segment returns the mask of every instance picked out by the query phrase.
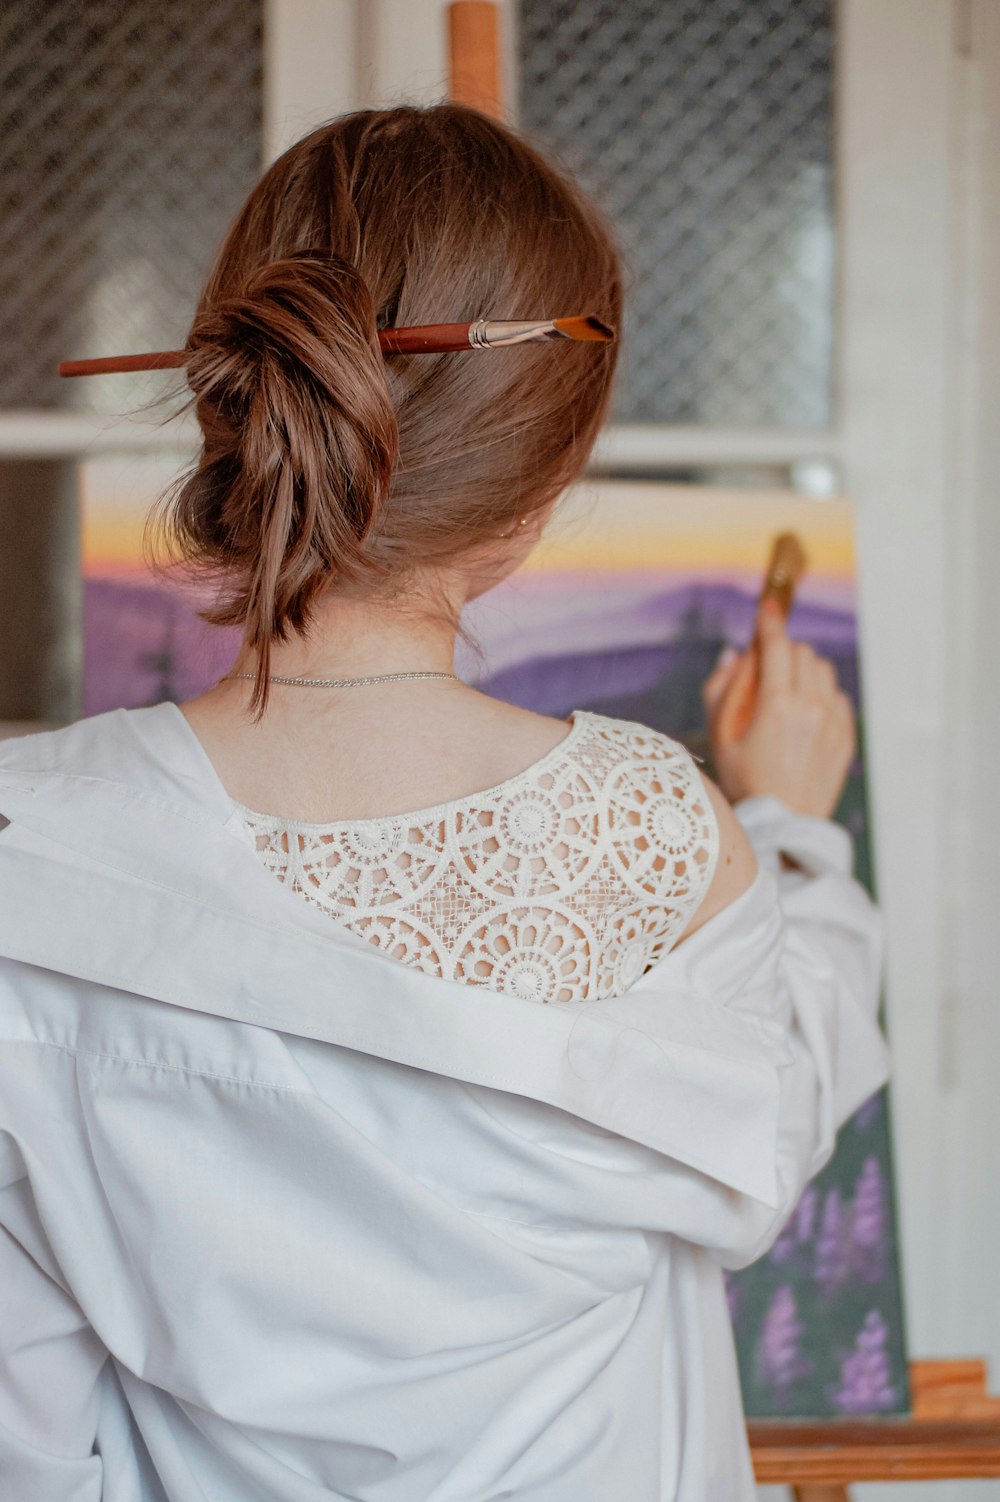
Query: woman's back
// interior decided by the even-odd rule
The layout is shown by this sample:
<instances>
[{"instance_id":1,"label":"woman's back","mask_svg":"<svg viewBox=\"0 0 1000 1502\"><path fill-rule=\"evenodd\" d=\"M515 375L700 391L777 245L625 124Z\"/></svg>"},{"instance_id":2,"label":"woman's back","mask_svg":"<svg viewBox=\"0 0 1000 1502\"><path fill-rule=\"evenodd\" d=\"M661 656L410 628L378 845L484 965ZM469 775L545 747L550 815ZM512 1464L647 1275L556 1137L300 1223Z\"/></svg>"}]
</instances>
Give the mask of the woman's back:
<instances>
[{"instance_id":1,"label":"woman's back","mask_svg":"<svg viewBox=\"0 0 1000 1502\"><path fill-rule=\"evenodd\" d=\"M466 796L506 781L559 747L572 727L567 722L507 704L452 679L364 685L351 690L273 688L272 712L253 722L245 713L246 690L230 679L180 706L229 791L244 806L312 824L399 815ZM318 635L338 640L340 657L354 673L377 672L406 645L416 667L451 668L452 639L409 642L407 631L386 631L383 612L360 601L320 602ZM326 653L299 651L288 670L303 678L321 670ZM348 651L347 642L362 644L366 657Z\"/></svg>"},{"instance_id":2,"label":"woman's back","mask_svg":"<svg viewBox=\"0 0 1000 1502\"><path fill-rule=\"evenodd\" d=\"M183 706L266 867L298 893L392 956L437 975L545 1001L600 999L619 994L681 938L737 897L752 881L754 858L737 820L679 742L642 724L576 709L567 722L528 712L455 684L421 682L381 686L382 698L344 705L341 693L336 718L300 698L252 726L228 712L219 692Z\"/></svg>"}]
</instances>

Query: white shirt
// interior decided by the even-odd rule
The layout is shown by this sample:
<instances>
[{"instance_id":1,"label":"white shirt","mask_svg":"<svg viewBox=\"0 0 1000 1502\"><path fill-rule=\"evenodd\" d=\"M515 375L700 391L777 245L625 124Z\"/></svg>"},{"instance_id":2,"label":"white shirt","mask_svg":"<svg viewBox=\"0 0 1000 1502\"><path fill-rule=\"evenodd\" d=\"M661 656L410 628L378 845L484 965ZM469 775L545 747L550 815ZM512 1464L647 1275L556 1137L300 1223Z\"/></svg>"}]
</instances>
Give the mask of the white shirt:
<instances>
[{"instance_id":1,"label":"white shirt","mask_svg":"<svg viewBox=\"0 0 1000 1502\"><path fill-rule=\"evenodd\" d=\"M762 865L751 888L613 999L553 1006L427 974L385 955L277 882L248 847L240 818L183 715L169 704L108 714L0 748L0 1007L0 1494L29 1502L493 1502L749 1502L754 1492L721 1269L745 1266L771 1246L806 1181L830 1159L838 1126L888 1078L887 1051L876 1021L881 963L880 915L850 873L850 839L837 825L795 816L772 798L737 806ZM789 851L812 875L779 871L777 850Z\"/></svg>"}]
</instances>

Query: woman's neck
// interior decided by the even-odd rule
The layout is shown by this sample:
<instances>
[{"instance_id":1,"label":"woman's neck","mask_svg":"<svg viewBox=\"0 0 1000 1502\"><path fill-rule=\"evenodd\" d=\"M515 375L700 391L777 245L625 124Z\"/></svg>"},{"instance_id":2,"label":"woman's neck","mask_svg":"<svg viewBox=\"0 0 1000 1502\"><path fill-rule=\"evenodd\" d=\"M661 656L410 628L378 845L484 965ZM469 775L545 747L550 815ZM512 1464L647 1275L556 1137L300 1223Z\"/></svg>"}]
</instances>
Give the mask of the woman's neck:
<instances>
[{"instance_id":1,"label":"woman's neck","mask_svg":"<svg viewBox=\"0 0 1000 1502\"><path fill-rule=\"evenodd\" d=\"M452 623L382 603L344 599L323 599L314 613L307 636L291 633L286 641L272 642L270 673L296 677L358 677L410 671L454 672L456 630ZM230 671L235 672L256 672L257 665L254 655L244 649Z\"/></svg>"}]
</instances>

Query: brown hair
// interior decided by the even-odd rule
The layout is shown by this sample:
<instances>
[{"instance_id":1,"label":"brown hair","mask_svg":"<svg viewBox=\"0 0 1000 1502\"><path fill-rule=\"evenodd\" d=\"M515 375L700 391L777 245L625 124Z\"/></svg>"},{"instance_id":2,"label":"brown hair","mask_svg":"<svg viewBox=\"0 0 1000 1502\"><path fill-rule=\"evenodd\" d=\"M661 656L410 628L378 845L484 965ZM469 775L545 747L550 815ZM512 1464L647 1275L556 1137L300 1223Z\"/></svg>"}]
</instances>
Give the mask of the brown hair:
<instances>
[{"instance_id":1,"label":"brown hair","mask_svg":"<svg viewBox=\"0 0 1000 1502\"><path fill-rule=\"evenodd\" d=\"M421 566L444 566L484 546L557 496L582 470L609 401L617 347L587 342L515 347L490 352L382 357L376 337L381 327L494 318L541 318L591 313L618 327L622 292L618 252L608 224L571 178L511 129L461 105L354 112L312 131L277 160L254 188L229 230L203 291L187 341L187 376L205 441L200 460L169 494L160 518L175 555L219 576L220 594L205 620L241 627L258 663L252 707L259 716L267 704L271 642L308 625L311 604L324 589L380 591L395 598Z\"/></svg>"}]
</instances>

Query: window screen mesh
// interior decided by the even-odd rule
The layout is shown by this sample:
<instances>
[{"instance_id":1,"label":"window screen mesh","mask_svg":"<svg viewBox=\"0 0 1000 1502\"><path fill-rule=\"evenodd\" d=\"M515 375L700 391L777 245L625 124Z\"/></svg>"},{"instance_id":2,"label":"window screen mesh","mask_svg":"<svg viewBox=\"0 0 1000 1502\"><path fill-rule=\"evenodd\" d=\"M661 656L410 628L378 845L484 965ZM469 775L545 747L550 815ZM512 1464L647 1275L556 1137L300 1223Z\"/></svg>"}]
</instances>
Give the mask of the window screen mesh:
<instances>
[{"instance_id":1,"label":"window screen mesh","mask_svg":"<svg viewBox=\"0 0 1000 1502\"><path fill-rule=\"evenodd\" d=\"M833 132L832 104L833 0L519 0L520 121L572 166L618 224L633 283L625 326L616 412L619 421L812 429L831 422L834 304Z\"/></svg>"},{"instance_id":2,"label":"window screen mesh","mask_svg":"<svg viewBox=\"0 0 1000 1502\"><path fill-rule=\"evenodd\" d=\"M259 173L261 149L261 0L175 0L157 5L104 0L5 0L0 17L0 103L2 176L0 226L0 404L7 406L66 406L126 410L134 403L135 377L60 381L53 371L60 358L176 347L184 340L201 280L232 215Z\"/></svg>"}]
</instances>

